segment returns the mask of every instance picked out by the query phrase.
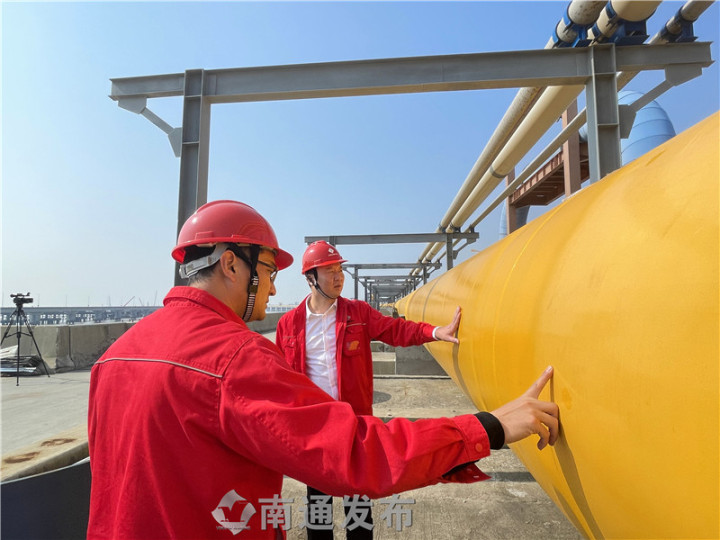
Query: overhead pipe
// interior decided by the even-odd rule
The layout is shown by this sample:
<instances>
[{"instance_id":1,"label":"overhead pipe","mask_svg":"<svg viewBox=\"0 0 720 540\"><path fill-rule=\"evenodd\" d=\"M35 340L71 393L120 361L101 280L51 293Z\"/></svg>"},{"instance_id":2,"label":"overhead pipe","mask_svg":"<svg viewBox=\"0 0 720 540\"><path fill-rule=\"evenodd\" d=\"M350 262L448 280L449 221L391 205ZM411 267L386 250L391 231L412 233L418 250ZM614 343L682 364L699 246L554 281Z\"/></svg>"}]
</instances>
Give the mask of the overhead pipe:
<instances>
[{"instance_id":1,"label":"overhead pipe","mask_svg":"<svg viewBox=\"0 0 720 540\"><path fill-rule=\"evenodd\" d=\"M577 0L570 3L567 8L565 15L557 24L553 35L545 48L560 47L583 46L588 44L585 40L587 36L587 31L596 21L600 13L606 4L606 0L594 1L579 1Z\"/></svg>"},{"instance_id":2,"label":"overhead pipe","mask_svg":"<svg viewBox=\"0 0 720 540\"><path fill-rule=\"evenodd\" d=\"M596 23L588 32L588 37L595 43L615 42L622 44L639 44L647 40L645 22L655 11L662 0L645 1L629 0L610 0L600 14Z\"/></svg>"},{"instance_id":3,"label":"overhead pipe","mask_svg":"<svg viewBox=\"0 0 720 540\"><path fill-rule=\"evenodd\" d=\"M688 0L679 11L682 17L689 21L695 22L705 10L706 10L712 5L713 1L708 1ZM672 33L678 30L676 19L678 15L677 13L668 20L661 30L652 37L647 44L652 45L664 44L670 42L670 37ZM635 71L626 71L618 74L617 83L618 90L623 88L639 73Z\"/></svg>"},{"instance_id":4,"label":"overhead pipe","mask_svg":"<svg viewBox=\"0 0 720 540\"><path fill-rule=\"evenodd\" d=\"M586 118L586 109L582 109L575 118L541 153L482 213L467 229L472 230L520 184L525 181L544 160L564 142L571 133L575 132ZM696 21L702 13L712 5L712 1L689 0L679 11L686 20ZM622 90L639 72L626 71L618 73L617 82L618 91ZM669 42L665 39L666 32L660 31L648 42L650 46ZM673 24L678 15L676 14L666 24L663 28L674 28ZM669 87L685 82L681 79L665 86ZM684 29L684 38L689 42L695 39L688 39L688 31ZM457 245L459 241L454 241L453 246ZM444 250L439 256L444 256Z\"/></svg>"},{"instance_id":5,"label":"overhead pipe","mask_svg":"<svg viewBox=\"0 0 720 540\"><path fill-rule=\"evenodd\" d=\"M629 137L621 141L622 165L626 164L675 136L675 131L667 114L657 102L653 101L639 109L637 114ZM473 228L512 193L520 185L568 139L571 134L577 131L577 125L585 121L586 114L584 110L582 115L576 116L568 127L559 134L523 171L473 222L469 228ZM631 104L642 97L641 93L630 91L621 91L618 95L618 101L620 105ZM517 215L517 228L524 226L527 222L529 207L525 206L516 209ZM502 205L502 212L499 233L501 239L508 235L506 207ZM587 126L582 126L579 131L580 141L587 141Z\"/></svg>"},{"instance_id":6,"label":"overhead pipe","mask_svg":"<svg viewBox=\"0 0 720 540\"><path fill-rule=\"evenodd\" d=\"M555 122L584 89L583 85L548 87L535 106L528 114L477 185L452 219L451 226L457 229L467 220L483 201L512 170L520 160Z\"/></svg>"},{"instance_id":7,"label":"overhead pipe","mask_svg":"<svg viewBox=\"0 0 720 540\"><path fill-rule=\"evenodd\" d=\"M537 155L513 181L509 183L506 187L486 209L469 225L468 230L472 230L493 210L503 202L514 191L531 176L548 159L569 139L571 135L579 131L586 120L586 112L583 108L583 111L573 118L563 130ZM439 259L445 256L445 251L440 251ZM453 242L453 247L459 243L459 239ZM464 248L468 244L464 244L460 249Z\"/></svg>"},{"instance_id":8,"label":"overhead pipe","mask_svg":"<svg viewBox=\"0 0 720 540\"><path fill-rule=\"evenodd\" d=\"M444 232L450 224L453 217L472 191L497 155L506 144L509 138L530 109L532 108L544 89L536 87L526 87L520 89L498 125L483 151L476 161L440 223L436 232ZM572 0L566 9L566 17L571 22L570 26L577 30L578 26L588 27L596 20L604 6L605 1ZM420 262L431 260L444 245L440 243L428 243L418 259ZM556 25L567 38L569 30L560 29L565 17ZM544 48L549 49L555 47L555 41L552 37ZM415 269L410 275L417 274L419 270Z\"/></svg>"},{"instance_id":9,"label":"overhead pipe","mask_svg":"<svg viewBox=\"0 0 720 540\"><path fill-rule=\"evenodd\" d=\"M693 34L692 24L697 20L702 13L712 5L713 0L691 0L684 4L679 10L651 40L651 43L660 43L679 42L694 41L696 38Z\"/></svg>"},{"instance_id":10,"label":"overhead pipe","mask_svg":"<svg viewBox=\"0 0 720 540\"><path fill-rule=\"evenodd\" d=\"M549 87L532 107L533 115L527 114L523 119L521 125L513 133L512 137L498 153L498 156L480 180L475 183L474 188L451 219L447 230L459 230L462 225L514 166L532 147L552 124L555 120L583 90L584 86L568 86L564 87ZM622 14L622 20L630 20L637 21L643 17L648 18L653 14L662 0L642 2L622 1L609 2L614 6L614 11ZM444 247L442 243L427 246L421 257L421 261L430 261ZM539 119L545 129L539 130L529 124ZM634 72L622 82L623 86L638 73ZM522 130L524 137L516 137L517 133ZM605 23L601 28L608 28ZM620 88L620 79L617 86Z\"/></svg>"},{"instance_id":11,"label":"overhead pipe","mask_svg":"<svg viewBox=\"0 0 720 540\"><path fill-rule=\"evenodd\" d=\"M482 201L495 189L501 180L509 174L512 169L519 161L534 145L584 89L584 85L548 87L524 119L473 191L451 220L451 227L458 229L477 208ZM648 17L653 14L660 1L651 2L631 2L632 10L624 9L624 3L616 2L617 8L627 16L638 18L643 14Z\"/></svg>"},{"instance_id":12,"label":"overhead pipe","mask_svg":"<svg viewBox=\"0 0 720 540\"><path fill-rule=\"evenodd\" d=\"M709 8L712 2L695 0L689 0L679 11L682 17L689 21L695 22L705 10ZM444 247L444 244L428 244L419 260L425 262L432 261L433 257ZM639 72L626 71L618 73L617 84L618 91L624 88ZM647 43L651 45L666 43L664 32L660 31ZM643 4L649 4L645 12L649 13L648 17L653 13L660 2L643 2ZM677 14L668 21L664 27L669 28L675 28L673 21L679 16ZM637 12L630 13L621 7L623 14L627 16L637 17ZM477 190L482 180L482 178L476 185L470 196L476 199L473 194L477 194ZM501 179L495 178L493 187L489 190L488 195L497 185ZM584 119L586 115L586 111L584 108L578 115ZM486 196L481 199L477 200L475 210ZM469 228L474 228L480 220L476 220ZM457 220L452 218L451 223L457 223ZM470 177L467 178L465 183L467 184ZM490 212L484 212L483 217L488 213ZM459 225L455 230L459 230ZM453 245L457 245L456 241Z\"/></svg>"},{"instance_id":13,"label":"overhead pipe","mask_svg":"<svg viewBox=\"0 0 720 540\"><path fill-rule=\"evenodd\" d=\"M435 232L445 232L454 214L471 192L490 164L504 145L542 92L543 88L527 87L519 90L478 159L476 161ZM422 262L430 261L445 244L431 242L425 247L418 260ZM410 275L417 275L420 270L414 269Z\"/></svg>"},{"instance_id":14,"label":"overhead pipe","mask_svg":"<svg viewBox=\"0 0 720 540\"><path fill-rule=\"evenodd\" d=\"M443 232L448 228L454 215L466 199L484 173L528 112L533 106L544 89L536 87L527 87L519 90L484 149L469 173L440 223L436 232ZM567 9L567 17L576 25L588 26L593 23L604 6L605 2L589 2L585 0L572 0ZM427 261L432 259L444 245L440 243L428 243L419 257L419 261ZM555 41L551 38L544 48L548 49L555 47ZM558 26L562 24L564 19L560 19ZM416 274L418 270L413 270L410 274Z\"/></svg>"},{"instance_id":15,"label":"overhead pipe","mask_svg":"<svg viewBox=\"0 0 720 540\"><path fill-rule=\"evenodd\" d=\"M540 452L530 438L510 446L535 479L586 538L720 538L718 429L720 407L718 349L720 342L718 224L720 112L715 114L573 196L519 230L458 265L396 303L397 310L409 319L441 325L460 304L464 312L458 332L459 347L426 346L441 366L480 410L492 410L519 393L549 364L555 367L553 380L540 397L558 403L563 428L556 444ZM670 482L660 473L669 462L680 467Z\"/></svg>"}]
</instances>

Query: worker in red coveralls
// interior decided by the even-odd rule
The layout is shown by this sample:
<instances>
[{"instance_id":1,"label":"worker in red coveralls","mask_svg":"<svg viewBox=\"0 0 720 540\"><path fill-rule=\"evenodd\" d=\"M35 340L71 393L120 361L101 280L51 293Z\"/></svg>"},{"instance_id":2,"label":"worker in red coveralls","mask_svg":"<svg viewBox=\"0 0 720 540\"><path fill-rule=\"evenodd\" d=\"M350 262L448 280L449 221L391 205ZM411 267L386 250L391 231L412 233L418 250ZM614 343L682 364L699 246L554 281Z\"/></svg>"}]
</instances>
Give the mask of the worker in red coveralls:
<instances>
[{"instance_id":1,"label":"worker in red coveralls","mask_svg":"<svg viewBox=\"0 0 720 540\"><path fill-rule=\"evenodd\" d=\"M270 224L250 206L236 201L215 201L202 206L183 225L173 255L189 285L171 289L160 309L138 322L112 345L92 368L88 416L89 446L92 477L88 539L271 539L284 538L291 516L283 522L266 520L268 504L281 509L282 479L285 474L332 495L363 493L375 498L440 482L473 482L488 478L473 464L494 449L537 433L540 448L557 441L559 425L557 405L536 399L553 373L549 367L524 395L490 413L421 420L396 419L386 423L374 417L357 415L348 403L335 400L304 375L291 369L275 344L247 328L246 322L264 319L268 298L276 293L273 282L278 271L291 265L292 257L280 248Z\"/></svg>"},{"instance_id":2,"label":"worker in red coveralls","mask_svg":"<svg viewBox=\"0 0 720 540\"><path fill-rule=\"evenodd\" d=\"M348 403L357 415L373 415L373 373L371 341L377 340L393 346L414 346L437 340L458 343L456 333L460 319L460 308L458 307L450 324L441 327L385 316L364 301L344 299L341 295L344 283L343 259L336 247L324 241L316 241L309 245L303 255L301 269L310 287L310 294L299 306L282 316L277 326L276 343L293 369L305 374L331 397ZM332 522L332 498L314 487L307 485L307 495L311 518L317 518L307 530L308 540L329 540L333 539ZM346 532L348 540L372 539L372 517L369 503L368 510ZM344 508L347 522L351 513L357 514L354 504L358 501L345 499Z\"/></svg>"}]
</instances>

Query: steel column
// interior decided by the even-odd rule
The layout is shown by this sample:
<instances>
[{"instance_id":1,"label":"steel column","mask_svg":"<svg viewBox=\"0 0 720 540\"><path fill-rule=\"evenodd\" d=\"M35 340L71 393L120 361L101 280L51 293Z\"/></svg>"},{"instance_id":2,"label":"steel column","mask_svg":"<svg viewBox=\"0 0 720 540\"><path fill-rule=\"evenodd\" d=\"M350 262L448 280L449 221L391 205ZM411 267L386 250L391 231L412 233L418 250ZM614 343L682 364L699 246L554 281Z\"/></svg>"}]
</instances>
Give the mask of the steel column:
<instances>
[{"instance_id":1,"label":"steel column","mask_svg":"<svg viewBox=\"0 0 720 540\"><path fill-rule=\"evenodd\" d=\"M180 169L177 230L178 234L184 223L194 212L197 208L207 202L210 120L210 102L204 97L206 82L204 69L186 71L185 76L183 108L182 142L180 160ZM184 282L176 271L175 284L179 285Z\"/></svg>"},{"instance_id":2,"label":"steel column","mask_svg":"<svg viewBox=\"0 0 720 540\"><path fill-rule=\"evenodd\" d=\"M564 177L564 185L565 197L569 197L573 193L581 188L580 144L578 133L573 133L562 146L562 153L564 165L563 171ZM575 100L562 115L562 124L564 130L577 115L578 111L577 100Z\"/></svg>"},{"instance_id":3,"label":"steel column","mask_svg":"<svg viewBox=\"0 0 720 540\"><path fill-rule=\"evenodd\" d=\"M615 47L590 47L591 55L592 76L586 82L586 100L588 135L588 144L590 175L590 181L594 183L621 166L620 122L617 96Z\"/></svg>"}]
</instances>

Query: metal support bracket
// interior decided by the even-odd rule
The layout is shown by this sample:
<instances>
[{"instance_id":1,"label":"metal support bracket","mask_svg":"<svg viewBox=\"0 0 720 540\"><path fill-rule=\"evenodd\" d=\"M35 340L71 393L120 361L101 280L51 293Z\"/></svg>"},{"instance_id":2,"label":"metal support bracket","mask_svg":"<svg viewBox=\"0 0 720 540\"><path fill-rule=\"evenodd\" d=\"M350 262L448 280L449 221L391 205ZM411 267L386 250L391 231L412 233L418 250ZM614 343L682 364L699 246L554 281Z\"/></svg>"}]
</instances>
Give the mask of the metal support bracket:
<instances>
[{"instance_id":1,"label":"metal support bracket","mask_svg":"<svg viewBox=\"0 0 720 540\"><path fill-rule=\"evenodd\" d=\"M642 108L675 86L678 86L695 78L702 74L702 66L699 64L684 64L679 65L670 65L665 68L665 79L659 84L632 103L625 105L619 105L620 113L620 124L621 138L625 139L628 138L632 129L637 112Z\"/></svg>"},{"instance_id":2,"label":"metal support bracket","mask_svg":"<svg viewBox=\"0 0 720 540\"><path fill-rule=\"evenodd\" d=\"M140 114L146 118L168 135L168 138L175 156L180 158L181 146L181 140L182 128L174 128L147 108L147 97L120 97L118 100L118 106L133 113Z\"/></svg>"}]
</instances>

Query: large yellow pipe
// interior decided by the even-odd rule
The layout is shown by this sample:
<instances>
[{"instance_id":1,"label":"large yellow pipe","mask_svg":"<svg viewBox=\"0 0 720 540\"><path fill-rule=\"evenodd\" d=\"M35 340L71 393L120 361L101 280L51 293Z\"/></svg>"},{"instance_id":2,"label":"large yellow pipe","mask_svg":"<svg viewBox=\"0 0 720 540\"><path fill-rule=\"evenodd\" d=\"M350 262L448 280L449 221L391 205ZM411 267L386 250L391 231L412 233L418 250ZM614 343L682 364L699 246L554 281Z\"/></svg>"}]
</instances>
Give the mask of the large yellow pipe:
<instances>
[{"instance_id":1,"label":"large yellow pipe","mask_svg":"<svg viewBox=\"0 0 720 540\"><path fill-rule=\"evenodd\" d=\"M719 285L719 125L718 113L589 187L506 238L439 277L400 301L397 309L409 319L444 325L457 305L464 307L457 347L442 343L428 344L430 352L480 409L493 409L522 393L547 365L555 365L555 377L541 397L559 403L562 433L554 448L538 451L532 439L511 446L547 493L584 535L595 538L720 538L719 373L720 294Z\"/></svg>"}]
</instances>

